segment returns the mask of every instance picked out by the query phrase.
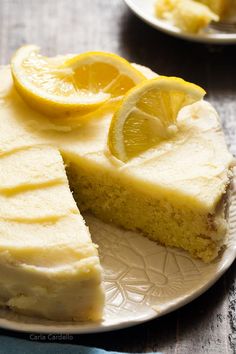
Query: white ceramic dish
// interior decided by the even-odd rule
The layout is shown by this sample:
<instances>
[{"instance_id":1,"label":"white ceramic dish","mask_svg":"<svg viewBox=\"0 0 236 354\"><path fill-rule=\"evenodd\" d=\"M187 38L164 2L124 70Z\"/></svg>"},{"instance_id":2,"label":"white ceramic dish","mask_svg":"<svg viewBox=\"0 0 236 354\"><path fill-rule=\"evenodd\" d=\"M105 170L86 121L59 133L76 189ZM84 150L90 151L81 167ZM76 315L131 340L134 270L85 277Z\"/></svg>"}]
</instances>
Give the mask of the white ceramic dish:
<instances>
[{"instance_id":1,"label":"white ceramic dish","mask_svg":"<svg viewBox=\"0 0 236 354\"><path fill-rule=\"evenodd\" d=\"M216 30L210 27L198 34L183 33L180 29L165 21L160 19L157 19L154 14L154 8L155 0L124 0L131 10L139 17L144 21L153 27L161 31L173 36L192 41L199 42L217 44L231 44L236 43L236 33L227 33L222 31Z\"/></svg>"},{"instance_id":2,"label":"white ceramic dish","mask_svg":"<svg viewBox=\"0 0 236 354\"><path fill-rule=\"evenodd\" d=\"M93 240L98 244L102 264L104 268L104 277L106 293L106 303L104 319L101 323L59 323L20 316L6 310L0 310L0 327L13 330L29 332L50 333L86 333L101 332L129 327L163 315L183 306L193 300L204 292L217 281L222 274L230 267L236 256L236 191L234 191L230 211L230 228L227 246L219 258L210 264L206 264L190 257L188 253L177 249L160 246L136 233L126 231L104 223L89 215L85 216L91 232Z\"/></svg>"}]
</instances>

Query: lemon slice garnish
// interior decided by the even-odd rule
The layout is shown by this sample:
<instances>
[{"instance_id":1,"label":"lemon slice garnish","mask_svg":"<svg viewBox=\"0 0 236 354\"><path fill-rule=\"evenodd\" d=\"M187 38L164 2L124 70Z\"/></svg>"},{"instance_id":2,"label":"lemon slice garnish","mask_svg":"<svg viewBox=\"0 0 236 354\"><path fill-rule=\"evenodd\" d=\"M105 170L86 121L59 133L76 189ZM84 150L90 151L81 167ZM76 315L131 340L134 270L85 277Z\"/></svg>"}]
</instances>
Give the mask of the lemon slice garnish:
<instances>
[{"instance_id":1,"label":"lemon slice garnish","mask_svg":"<svg viewBox=\"0 0 236 354\"><path fill-rule=\"evenodd\" d=\"M11 69L16 88L18 92L26 102L34 108L44 113L56 115L81 111L90 111L96 108L105 102L112 99L120 99L130 89L145 79L143 75L128 62L124 59L114 54L99 52L90 52L73 56L49 58L39 54L39 48L33 45L29 45L20 48L13 57L11 63Z\"/></svg>"},{"instance_id":2,"label":"lemon slice garnish","mask_svg":"<svg viewBox=\"0 0 236 354\"><path fill-rule=\"evenodd\" d=\"M177 122L177 116L180 109L202 99L206 92L200 87L194 84L187 82L180 78L160 76L151 80L147 80L143 83L139 84L125 95L119 108L113 116L110 127L108 139L108 145L112 154L117 158L125 162L152 147L176 133L178 129Z\"/></svg>"}]
</instances>

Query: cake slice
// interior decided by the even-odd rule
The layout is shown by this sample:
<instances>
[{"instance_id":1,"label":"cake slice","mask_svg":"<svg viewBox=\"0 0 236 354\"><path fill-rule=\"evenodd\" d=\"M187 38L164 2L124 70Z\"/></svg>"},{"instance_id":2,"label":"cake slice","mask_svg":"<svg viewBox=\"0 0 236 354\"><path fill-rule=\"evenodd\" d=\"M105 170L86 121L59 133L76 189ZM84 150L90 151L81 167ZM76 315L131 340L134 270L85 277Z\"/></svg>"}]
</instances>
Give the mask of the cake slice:
<instances>
[{"instance_id":1,"label":"cake slice","mask_svg":"<svg viewBox=\"0 0 236 354\"><path fill-rule=\"evenodd\" d=\"M229 10L231 3L230 5L231 0L198 0L196 1L200 2L205 5L209 7L213 12L217 14L220 18L224 16L227 11L228 10Z\"/></svg>"},{"instance_id":2,"label":"cake slice","mask_svg":"<svg viewBox=\"0 0 236 354\"><path fill-rule=\"evenodd\" d=\"M89 232L76 206L69 188L62 160L58 151L52 147L39 145L12 151L0 156L0 298L0 305L21 314L41 317L53 320L69 321L100 320L102 315L104 300L104 295L101 283L102 281L101 268L98 257L96 246L92 243Z\"/></svg>"},{"instance_id":3,"label":"cake slice","mask_svg":"<svg viewBox=\"0 0 236 354\"><path fill-rule=\"evenodd\" d=\"M155 13L158 18L164 19L172 23L184 32L197 33L202 29L208 26L211 21L219 21L218 11L219 13L221 8L217 8L218 12L215 12L214 13L213 7L215 10L216 6L208 7L207 4L211 1L179 0L157 0L155 6Z\"/></svg>"},{"instance_id":4,"label":"cake slice","mask_svg":"<svg viewBox=\"0 0 236 354\"><path fill-rule=\"evenodd\" d=\"M156 0L155 5L155 15L159 18L166 20L176 26L183 31L193 33L197 33L209 25L211 21L218 21L225 18L229 14L230 10L233 6L232 0Z\"/></svg>"}]
</instances>

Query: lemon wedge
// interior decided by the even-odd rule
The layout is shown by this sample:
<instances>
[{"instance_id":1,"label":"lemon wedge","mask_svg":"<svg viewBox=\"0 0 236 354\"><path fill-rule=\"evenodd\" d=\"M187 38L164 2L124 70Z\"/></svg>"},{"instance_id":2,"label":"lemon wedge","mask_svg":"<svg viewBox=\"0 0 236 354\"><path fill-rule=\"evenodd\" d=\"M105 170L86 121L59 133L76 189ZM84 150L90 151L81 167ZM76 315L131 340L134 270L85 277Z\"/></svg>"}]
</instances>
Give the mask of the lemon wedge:
<instances>
[{"instance_id":1,"label":"lemon wedge","mask_svg":"<svg viewBox=\"0 0 236 354\"><path fill-rule=\"evenodd\" d=\"M127 93L124 97L120 106L113 116L110 127L108 138L108 145L112 154L117 158L125 162L152 147L176 133L178 129L177 116L180 109L202 99L206 92L200 87L194 84L187 82L180 78L160 76L159 77L145 82L138 85Z\"/></svg>"},{"instance_id":2,"label":"lemon wedge","mask_svg":"<svg viewBox=\"0 0 236 354\"><path fill-rule=\"evenodd\" d=\"M28 45L20 48L13 57L11 63L11 68L13 77L17 91L27 103L35 109L47 114L55 116L73 112L83 111L91 111L111 99L120 99L131 88L145 79L145 77L127 61L117 55L103 52L90 52L78 55L63 57L50 58L42 56L39 52L39 48L33 45Z\"/></svg>"}]
</instances>

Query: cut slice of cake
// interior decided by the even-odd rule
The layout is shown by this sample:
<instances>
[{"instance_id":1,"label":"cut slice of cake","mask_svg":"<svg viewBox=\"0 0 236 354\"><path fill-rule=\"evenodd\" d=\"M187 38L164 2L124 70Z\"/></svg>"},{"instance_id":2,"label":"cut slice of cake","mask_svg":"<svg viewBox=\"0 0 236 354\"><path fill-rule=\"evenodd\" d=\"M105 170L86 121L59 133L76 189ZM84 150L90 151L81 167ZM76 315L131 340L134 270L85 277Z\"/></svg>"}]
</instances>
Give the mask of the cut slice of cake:
<instances>
[{"instance_id":1,"label":"cut slice of cake","mask_svg":"<svg viewBox=\"0 0 236 354\"><path fill-rule=\"evenodd\" d=\"M214 11L211 7L205 6L211 1L207 1L183 0L157 0L155 4L155 13L157 17L168 21L176 26L180 29L185 32L193 33L197 33L204 28L208 26L211 21L219 21L219 16Z\"/></svg>"},{"instance_id":2,"label":"cut slice of cake","mask_svg":"<svg viewBox=\"0 0 236 354\"><path fill-rule=\"evenodd\" d=\"M230 4L232 0L196 0L199 2L207 6L215 13L221 18L222 17L226 14L227 10L229 10L231 4Z\"/></svg>"},{"instance_id":3,"label":"cut slice of cake","mask_svg":"<svg viewBox=\"0 0 236 354\"><path fill-rule=\"evenodd\" d=\"M155 14L158 18L163 19L171 23L176 26L181 30L185 32L193 33L197 33L209 25L213 21L218 21L224 19L229 15L230 11L233 6L233 0L156 0L155 5Z\"/></svg>"},{"instance_id":4,"label":"cut slice of cake","mask_svg":"<svg viewBox=\"0 0 236 354\"><path fill-rule=\"evenodd\" d=\"M100 320L102 315L104 299L101 270L96 247L91 241L90 234L77 208L69 188L62 160L58 151L50 146L37 146L13 150L0 156L0 296L0 305L22 314L43 317L48 319L68 321L73 320Z\"/></svg>"}]
</instances>

